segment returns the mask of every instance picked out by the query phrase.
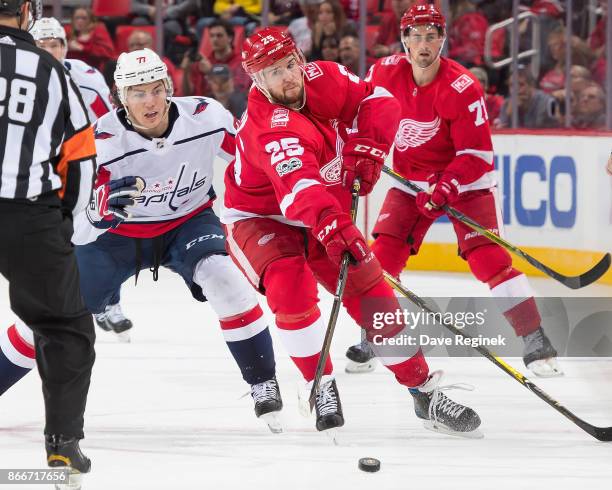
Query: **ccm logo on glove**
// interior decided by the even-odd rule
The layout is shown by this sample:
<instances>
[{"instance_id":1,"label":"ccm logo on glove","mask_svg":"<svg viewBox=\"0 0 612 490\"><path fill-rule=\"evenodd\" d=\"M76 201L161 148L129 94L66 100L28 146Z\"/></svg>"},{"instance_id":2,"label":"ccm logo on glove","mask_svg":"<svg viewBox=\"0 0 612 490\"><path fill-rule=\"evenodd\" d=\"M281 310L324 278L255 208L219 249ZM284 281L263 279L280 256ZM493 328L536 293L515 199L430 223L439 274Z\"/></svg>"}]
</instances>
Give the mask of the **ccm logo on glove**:
<instances>
[{"instance_id":1,"label":"ccm logo on glove","mask_svg":"<svg viewBox=\"0 0 612 490\"><path fill-rule=\"evenodd\" d=\"M387 158L387 153L377 148L373 148L373 147L361 144L357 144L354 148L354 152L367 153L375 157L383 160Z\"/></svg>"}]
</instances>

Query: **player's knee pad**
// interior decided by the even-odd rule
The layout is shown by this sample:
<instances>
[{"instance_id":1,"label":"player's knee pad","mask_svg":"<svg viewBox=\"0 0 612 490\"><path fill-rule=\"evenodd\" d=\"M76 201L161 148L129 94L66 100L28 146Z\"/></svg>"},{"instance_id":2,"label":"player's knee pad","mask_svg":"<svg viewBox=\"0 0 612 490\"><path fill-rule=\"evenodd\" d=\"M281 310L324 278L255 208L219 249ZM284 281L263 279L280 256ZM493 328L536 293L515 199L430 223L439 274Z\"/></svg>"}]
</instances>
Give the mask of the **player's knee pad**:
<instances>
[{"instance_id":1,"label":"player's knee pad","mask_svg":"<svg viewBox=\"0 0 612 490\"><path fill-rule=\"evenodd\" d=\"M242 273L233 262L229 256L215 254L200 260L195 267L193 279L202 289L203 293L218 316L222 319L243 313L252 309L258 304L254 291Z\"/></svg>"},{"instance_id":2,"label":"player's knee pad","mask_svg":"<svg viewBox=\"0 0 612 490\"><path fill-rule=\"evenodd\" d=\"M383 269L393 276L398 276L403 269L410 255L410 245L405 241L393 236L385 234L379 234L372 245L372 251L379 261Z\"/></svg>"},{"instance_id":3,"label":"player's knee pad","mask_svg":"<svg viewBox=\"0 0 612 490\"><path fill-rule=\"evenodd\" d=\"M512 261L508 252L498 245L494 244L489 244L481 246L468 251L466 255L466 259L473 274L479 281L487 283L497 276L512 269Z\"/></svg>"},{"instance_id":4,"label":"player's knee pad","mask_svg":"<svg viewBox=\"0 0 612 490\"><path fill-rule=\"evenodd\" d=\"M318 301L316 280L305 262L304 257L300 256L284 257L274 261L266 268L263 281L268 304L275 315L282 315L286 316L299 315L309 312L315 307Z\"/></svg>"}]
</instances>

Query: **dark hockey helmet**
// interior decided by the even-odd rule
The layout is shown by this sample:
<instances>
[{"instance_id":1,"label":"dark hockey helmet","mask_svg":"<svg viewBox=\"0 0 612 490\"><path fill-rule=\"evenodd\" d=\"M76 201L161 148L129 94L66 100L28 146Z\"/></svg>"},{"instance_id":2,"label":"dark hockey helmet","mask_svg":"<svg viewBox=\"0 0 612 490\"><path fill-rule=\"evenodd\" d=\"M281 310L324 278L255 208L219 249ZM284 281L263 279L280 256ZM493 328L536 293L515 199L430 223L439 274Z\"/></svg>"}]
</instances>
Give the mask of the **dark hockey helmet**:
<instances>
[{"instance_id":1,"label":"dark hockey helmet","mask_svg":"<svg viewBox=\"0 0 612 490\"><path fill-rule=\"evenodd\" d=\"M16 16L20 14L21 8L25 3L31 3L31 13L34 21L42 17L42 0L0 0L0 13Z\"/></svg>"},{"instance_id":2,"label":"dark hockey helmet","mask_svg":"<svg viewBox=\"0 0 612 490\"><path fill-rule=\"evenodd\" d=\"M400 27L402 34L406 33L406 30L418 25L432 25L437 27L441 35L443 35L446 29L446 25L445 18L435 5L432 4L422 5L414 5L408 10L403 15L400 22Z\"/></svg>"},{"instance_id":3,"label":"dark hockey helmet","mask_svg":"<svg viewBox=\"0 0 612 490\"><path fill-rule=\"evenodd\" d=\"M291 54L295 54L298 61L303 61L303 56L291 37L286 32L274 27L266 27L253 34L244 41L242 48L242 65L245 71L252 77L258 72Z\"/></svg>"}]
</instances>

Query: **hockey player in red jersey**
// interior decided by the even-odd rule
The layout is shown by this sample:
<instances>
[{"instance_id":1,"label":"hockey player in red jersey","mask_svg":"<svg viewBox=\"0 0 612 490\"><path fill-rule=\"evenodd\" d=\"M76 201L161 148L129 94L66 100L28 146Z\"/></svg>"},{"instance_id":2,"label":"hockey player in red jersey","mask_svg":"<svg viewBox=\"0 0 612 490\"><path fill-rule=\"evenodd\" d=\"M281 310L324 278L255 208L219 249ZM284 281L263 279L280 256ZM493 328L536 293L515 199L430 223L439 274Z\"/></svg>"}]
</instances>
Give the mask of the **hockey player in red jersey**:
<instances>
[{"instance_id":1,"label":"hockey player in red jersey","mask_svg":"<svg viewBox=\"0 0 612 490\"><path fill-rule=\"evenodd\" d=\"M459 64L440 55L445 39L445 19L434 5L414 5L401 18L402 41L407 54L383 58L372 67L366 79L392 93L401 104L401 118L394 143L393 170L428 190L415 196L398 183L388 192L373 232L375 239L372 249L384 269L396 277L400 274L409 256L417 254L426 232L435 220L445 212L441 208L445 205L452 206L496 233L500 233L503 224L496 200L496 189L493 174L493 150L483 90L473 75ZM511 258L505 250L456 220L450 218L457 236L461 257L467 261L474 276L489 286L505 317L524 342L524 361L527 367L539 376L554 376L562 374L556 360L557 353L541 328L541 319L526 276L513 268ZM347 357L362 363L372 356L366 343L348 348Z\"/></svg>"},{"instance_id":2,"label":"hockey player in red jersey","mask_svg":"<svg viewBox=\"0 0 612 490\"><path fill-rule=\"evenodd\" d=\"M325 322L318 307L317 281L330 291L335 289L342 255L347 251L352 258L343 303L349 313L372 337L375 333L371 317L362 306L369 301L375 301L378 310L394 312L399 306L391 288L384 282L379 262L371 252L365 239L348 214L350 195L341 182L360 178L363 192L368 193L377 180L385 157L392 143L397 121L398 104L385 89L376 89L334 62L305 63L302 54L287 35L273 28L266 28L248 38L243 45L243 66L254 82L236 137L237 156L225 175L226 191L221 218L227 230L227 250L254 287L264 294L276 320L281 340L310 387L314 377L325 329ZM417 417L429 421L433 429L474 437L481 420L474 411L449 399L438 387L441 371L431 373L421 351L417 347L405 357L382 358L384 363L413 395ZM328 358L316 404L316 428L321 431L344 425L343 414L331 362ZM401 325L391 325L383 334L388 337L400 335Z\"/></svg>"}]
</instances>

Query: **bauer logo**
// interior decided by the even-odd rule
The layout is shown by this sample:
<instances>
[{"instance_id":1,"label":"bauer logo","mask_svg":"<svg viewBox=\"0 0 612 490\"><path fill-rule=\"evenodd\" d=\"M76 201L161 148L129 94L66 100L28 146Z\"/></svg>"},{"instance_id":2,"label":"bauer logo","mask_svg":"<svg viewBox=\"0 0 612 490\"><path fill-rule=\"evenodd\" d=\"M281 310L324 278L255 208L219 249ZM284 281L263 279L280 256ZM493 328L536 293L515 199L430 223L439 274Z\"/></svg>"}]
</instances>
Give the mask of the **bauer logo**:
<instances>
[{"instance_id":1,"label":"bauer logo","mask_svg":"<svg viewBox=\"0 0 612 490\"><path fill-rule=\"evenodd\" d=\"M466 74L462 74L461 76L457 78L454 82L451 83L451 85L458 93L462 93L466 88L473 84L473 80Z\"/></svg>"}]
</instances>

